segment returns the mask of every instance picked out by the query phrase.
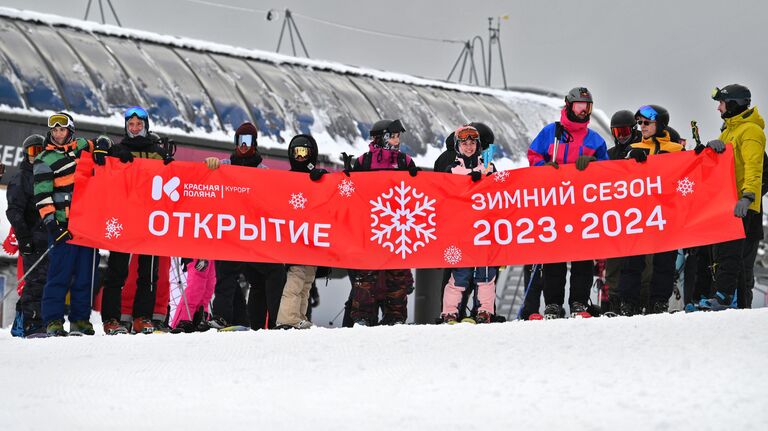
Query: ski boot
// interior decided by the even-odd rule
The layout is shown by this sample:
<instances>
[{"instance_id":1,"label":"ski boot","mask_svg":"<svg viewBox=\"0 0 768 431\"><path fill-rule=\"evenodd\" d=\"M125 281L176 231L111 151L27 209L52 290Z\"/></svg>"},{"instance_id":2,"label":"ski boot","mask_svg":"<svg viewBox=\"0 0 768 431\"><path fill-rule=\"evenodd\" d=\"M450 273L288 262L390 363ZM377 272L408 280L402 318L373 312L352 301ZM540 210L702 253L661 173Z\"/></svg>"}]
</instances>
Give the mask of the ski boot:
<instances>
[{"instance_id":1,"label":"ski boot","mask_svg":"<svg viewBox=\"0 0 768 431\"><path fill-rule=\"evenodd\" d=\"M557 304L550 304L545 307L544 314L544 319L547 320L557 319L563 317L563 311L561 306Z\"/></svg>"},{"instance_id":2,"label":"ski boot","mask_svg":"<svg viewBox=\"0 0 768 431\"><path fill-rule=\"evenodd\" d=\"M574 301L570 306L571 316L573 318L591 318L592 314L589 311L589 307L579 302Z\"/></svg>"},{"instance_id":3,"label":"ski boot","mask_svg":"<svg viewBox=\"0 0 768 431\"><path fill-rule=\"evenodd\" d=\"M70 336L79 336L88 335L90 336L95 334L93 326L88 320L80 320L78 321L70 322Z\"/></svg>"},{"instance_id":4,"label":"ski boot","mask_svg":"<svg viewBox=\"0 0 768 431\"><path fill-rule=\"evenodd\" d=\"M492 315L487 311L483 310L479 310L476 315L475 318L475 323L480 324L492 323Z\"/></svg>"},{"instance_id":5,"label":"ski boot","mask_svg":"<svg viewBox=\"0 0 768 431\"><path fill-rule=\"evenodd\" d=\"M195 332L196 328L193 324L193 322L188 320L180 320L177 324L175 328L171 329L170 332L172 334L186 333L190 333Z\"/></svg>"},{"instance_id":6,"label":"ski boot","mask_svg":"<svg viewBox=\"0 0 768 431\"><path fill-rule=\"evenodd\" d=\"M460 322L458 322L458 317L456 313L445 313L441 315L440 319L440 323L444 324L453 325L454 325Z\"/></svg>"},{"instance_id":7,"label":"ski boot","mask_svg":"<svg viewBox=\"0 0 768 431\"><path fill-rule=\"evenodd\" d=\"M650 308L650 313L648 314L661 314L668 313L669 309L668 311L669 306L668 301L657 301L652 304Z\"/></svg>"},{"instance_id":8,"label":"ski boot","mask_svg":"<svg viewBox=\"0 0 768 431\"><path fill-rule=\"evenodd\" d=\"M698 308L702 310L717 311L721 311L727 309L732 308L732 299L730 295L726 295L720 292L716 292L714 296L706 299L702 299L699 303Z\"/></svg>"},{"instance_id":9,"label":"ski boot","mask_svg":"<svg viewBox=\"0 0 768 431\"><path fill-rule=\"evenodd\" d=\"M171 329L165 322L164 320L154 319L150 321L153 323L151 324L155 327L154 333L169 333Z\"/></svg>"},{"instance_id":10,"label":"ski boot","mask_svg":"<svg viewBox=\"0 0 768 431\"><path fill-rule=\"evenodd\" d=\"M44 338L48 336L47 334L46 327L38 319L33 321L25 321L24 334L24 338Z\"/></svg>"},{"instance_id":11,"label":"ski boot","mask_svg":"<svg viewBox=\"0 0 768 431\"><path fill-rule=\"evenodd\" d=\"M222 317L220 316L211 316L210 320L204 323L210 328L217 329L221 329L229 326L228 322Z\"/></svg>"},{"instance_id":12,"label":"ski boot","mask_svg":"<svg viewBox=\"0 0 768 431\"><path fill-rule=\"evenodd\" d=\"M133 331L137 334L141 333L142 334L150 334L154 333L155 329L154 325L152 323L151 319L144 317L141 317L134 319L133 326Z\"/></svg>"},{"instance_id":13,"label":"ski boot","mask_svg":"<svg viewBox=\"0 0 768 431\"><path fill-rule=\"evenodd\" d=\"M127 334L130 332L116 319L110 319L103 323L103 330L106 335L112 335Z\"/></svg>"},{"instance_id":14,"label":"ski boot","mask_svg":"<svg viewBox=\"0 0 768 431\"><path fill-rule=\"evenodd\" d=\"M46 328L46 331L49 337L64 337L68 336L68 332L63 328L63 320L54 320L49 322Z\"/></svg>"}]
</instances>

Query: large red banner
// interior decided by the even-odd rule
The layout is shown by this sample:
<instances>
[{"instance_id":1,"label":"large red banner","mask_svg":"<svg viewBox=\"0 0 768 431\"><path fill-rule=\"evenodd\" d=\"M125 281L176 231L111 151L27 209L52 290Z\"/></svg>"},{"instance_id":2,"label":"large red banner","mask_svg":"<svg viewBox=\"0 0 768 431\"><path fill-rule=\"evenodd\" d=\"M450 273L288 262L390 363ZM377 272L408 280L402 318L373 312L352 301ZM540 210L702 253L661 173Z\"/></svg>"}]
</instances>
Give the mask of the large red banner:
<instances>
[{"instance_id":1,"label":"large red banner","mask_svg":"<svg viewBox=\"0 0 768 431\"><path fill-rule=\"evenodd\" d=\"M547 166L499 172L473 183L469 176L423 172L412 178L405 172L353 172L349 178L342 173L326 174L319 182L311 182L307 174L226 165L211 171L202 163L175 162L165 166L160 161L138 160L124 165L110 158L106 167L95 166L87 154L78 164L69 226L76 244L131 253L261 262L294 263L365 269L457 267L556 262L645 254L730 240L744 236L742 222L733 215L736 191L731 147L724 154L683 152L650 157L645 164L629 160L591 163L583 172L568 164L557 169Z\"/></svg>"}]
</instances>

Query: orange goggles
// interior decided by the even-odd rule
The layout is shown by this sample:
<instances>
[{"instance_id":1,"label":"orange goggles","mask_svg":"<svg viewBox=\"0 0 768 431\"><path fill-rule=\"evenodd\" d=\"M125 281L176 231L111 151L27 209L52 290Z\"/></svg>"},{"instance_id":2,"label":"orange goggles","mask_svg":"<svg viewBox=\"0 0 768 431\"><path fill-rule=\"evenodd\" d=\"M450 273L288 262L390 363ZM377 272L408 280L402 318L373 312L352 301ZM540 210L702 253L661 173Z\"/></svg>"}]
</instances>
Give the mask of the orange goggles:
<instances>
[{"instance_id":1,"label":"orange goggles","mask_svg":"<svg viewBox=\"0 0 768 431\"><path fill-rule=\"evenodd\" d=\"M31 157L35 157L40 154L43 150L42 146L35 145L31 145L25 149L26 154Z\"/></svg>"},{"instance_id":2,"label":"orange goggles","mask_svg":"<svg viewBox=\"0 0 768 431\"><path fill-rule=\"evenodd\" d=\"M630 135L631 135L633 128L628 126L624 126L622 127L615 127L611 128L612 133L614 137L619 138L626 137Z\"/></svg>"},{"instance_id":3,"label":"orange goggles","mask_svg":"<svg viewBox=\"0 0 768 431\"><path fill-rule=\"evenodd\" d=\"M460 142L468 140L472 140L477 141L479 138L479 132L474 127L468 126L464 126L456 130L455 135L456 139Z\"/></svg>"}]
</instances>

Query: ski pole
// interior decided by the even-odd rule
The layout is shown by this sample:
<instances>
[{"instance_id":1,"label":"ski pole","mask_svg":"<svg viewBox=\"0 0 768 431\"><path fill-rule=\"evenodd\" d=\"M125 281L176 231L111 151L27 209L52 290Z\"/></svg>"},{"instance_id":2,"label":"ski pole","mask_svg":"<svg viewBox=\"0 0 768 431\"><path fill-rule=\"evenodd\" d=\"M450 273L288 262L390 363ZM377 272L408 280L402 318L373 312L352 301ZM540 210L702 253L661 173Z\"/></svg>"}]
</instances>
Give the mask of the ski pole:
<instances>
[{"instance_id":1,"label":"ski pole","mask_svg":"<svg viewBox=\"0 0 768 431\"><path fill-rule=\"evenodd\" d=\"M533 264L531 271L531 276L527 286L524 293L523 304L518 311L517 318L519 320L522 314L523 309L525 306L525 302L527 299L528 294L531 287L538 271L540 264Z\"/></svg>"},{"instance_id":2,"label":"ski pole","mask_svg":"<svg viewBox=\"0 0 768 431\"><path fill-rule=\"evenodd\" d=\"M18 281L17 285L24 281L29 274L37 267L48 254L51 250L55 244L53 244L42 254L38 260L33 263L25 272L24 276L20 279ZM9 289L4 295L0 303L4 303L5 300L10 293L12 289Z\"/></svg>"},{"instance_id":3,"label":"ski pole","mask_svg":"<svg viewBox=\"0 0 768 431\"><path fill-rule=\"evenodd\" d=\"M329 320L329 325L333 326L335 322L341 314L345 311L346 305L346 303L337 314L330 322Z\"/></svg>"},{"instance_id":4,"label":"ski pole","mask_svg":"<svg viewBox=\"0 0 768 431\"><path fill-rule=\"evenodd\" d=\"M173 258L174 260L178 259L178 263L174 264L177 276L177 284L182 293L182 297L190 322L192 319L192 315L189 306L188 301L183 284L181 280L181 271L179 268L180 265L184 265L181 262L181 258Z\"/></svg>"}]
</instances>

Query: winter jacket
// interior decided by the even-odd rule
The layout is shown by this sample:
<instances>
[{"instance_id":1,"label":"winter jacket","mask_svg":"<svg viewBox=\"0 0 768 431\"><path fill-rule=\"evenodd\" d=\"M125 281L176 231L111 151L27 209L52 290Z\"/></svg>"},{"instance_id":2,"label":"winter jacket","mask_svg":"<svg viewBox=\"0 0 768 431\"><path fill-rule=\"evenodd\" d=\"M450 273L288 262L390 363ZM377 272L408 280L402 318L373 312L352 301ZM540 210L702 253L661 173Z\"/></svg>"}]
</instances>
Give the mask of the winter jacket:
<instances>
[{"instance_id":1,"label":"winter jacket","mask_svg":"<svg viewBox=\"0 0 768 431\"><path fill-rule=\"evenodd\" d=\"M754 193L755 200L748 208L760 213L761 191L763 164L763 156L766 144L766 137L764 132L765 122L759 113L756 106L738 115L725 119L721 134L719 139L727 144L731 144L734 150L736 183L739 198L745 193Z\"/></svg>"},{"instance_id":2,"label":"winter jacket","mask_svg":"<svg viewBox=\"0 0 768 431\"><path fill-rule=\"evenodd\" d=\"M231 155L229 160L232 165L250 167L259 167L261 164L263 159L259 153L255 152L254 154L248 157L240 157L235 154Z\"/></svg>"},{"instance_id":3,"label":"winter jacket","mask_svg":"<svg viewBox=\"0 0 768 431\"><path fill-rule=\"evenodd\" d=\"M671 141L669 132L665 130L661 136L653 136L636 143L631 144L631 149L642 149L649 155L677 152L684 150L684 146L678 143Z\"/></svg>"},{"instance_id":4,"label":"winter jacket","mask_svg":"<svg viewBox=\"0 0 768 431\"><path fill-rule=\"evenodd\" d=\"M47 242L47 234L35 205L34 192L34 183L33 166L25 155L20 165L19 170L9 182L7 190L7 199L8 207L6 211L6 215L17 237L19 244L38 242Z\"/></svg>"},{"instance_id":5,"label":"winter jacket","mask_svg":"<svg viewBox=\"0 0 768 431\"><path fill-rule=\"evenodd\" d=\"M354 171L398 170L407 170L411 167L415 167L415 164L409 155L396 150L386 149L369 143L369 151L358 157L353 166ZM370 159L369 163L365 162Z\"/></svg>"},{"instance_id":6,"label":"winter jacket","mask_svg":"<svg viewBox=\"0 0 768 431\"><path fill-rule=\"evenodd\" d=\"M131 137L126 136L120 143L115 145L113 152L119 154L120 151L126 150L131 152L135 158L163 160L166 156L166 151L158 142L153 140L148 137L141 136Z\"/></svg>"},{"instance_id":7,"label":"winter jacket","mask_svg":"<svg viewBox=\"0 0 768 431\"><path fill-rule=\"evenodd\" d=\"M48 140L43 152L37 156L33 165L34 179L34 197L36 205L43 223L47 223L55 218L59 223L67 224L74 185L74 180L77 160L83 150L92 151L95 144L82 138L77 138L69 143L61 146L54 145Z\"/></svg>"},{"instance_id":8,"label":"winter jacket","mask_svg":"<svg viewBox=\"0 0 768 431\"><path fill-rule=\"evenodd\" d=\"M608 155L610 160L618 160L625 159L631 145L642 140L642 137L639 131L635 130L634 129L632 138L629 143L623 144L617 143L612 147L608 151Z\"/></svg>"},{"instance_id":9,"label":"winter jacket","mask_svg":"<svg viewBox=\"0 0 768 431\"><path fill-rule=\"evenodd\" d=\"M606 143L600 135L587 127L588 123L576 123L568 120L564 107L561 113L562 132L555 161L559 164L575 163L578 156L593 156L598 160L608 160L608 156ZM528 150L528 157L530 166L540 166L552 160L557 123L551 123L544 127L532 142Z\"/></svg>"}]
</instances>

